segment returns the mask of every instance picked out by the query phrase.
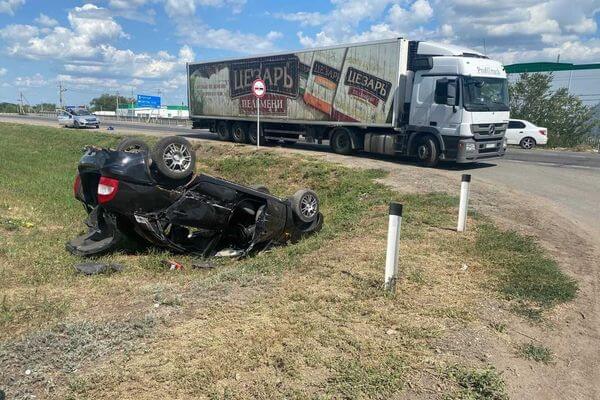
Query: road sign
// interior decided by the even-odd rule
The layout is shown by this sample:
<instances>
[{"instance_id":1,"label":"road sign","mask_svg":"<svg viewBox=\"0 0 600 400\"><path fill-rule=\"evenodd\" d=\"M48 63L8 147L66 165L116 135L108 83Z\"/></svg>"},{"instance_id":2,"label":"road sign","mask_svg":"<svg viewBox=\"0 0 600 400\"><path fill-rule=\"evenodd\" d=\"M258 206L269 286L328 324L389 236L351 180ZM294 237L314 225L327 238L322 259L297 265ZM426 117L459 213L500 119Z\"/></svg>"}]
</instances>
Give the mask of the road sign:
<instances>
[{"instance_id":1,"label":"road sign","mask_svg":"<svg viewBox=\"0 0 600 400\"><path fill-rule=\"evenodd\" d=\"M252 87L252 92L255 97L260 98L264 97L266 93L266 85L263 79L257 79L253 82Z\"/></svg>"},{"instance_id":2,"label":"road sign","mask_svg":"<svg viewBox=\"0 0 600 400\"><path fill-rule=\"evenodd\" d=\"M141 95L137 94L137 107L159 108L161 107L161 99L159 96L155 96Z\"/></svg>"}]
</instances>

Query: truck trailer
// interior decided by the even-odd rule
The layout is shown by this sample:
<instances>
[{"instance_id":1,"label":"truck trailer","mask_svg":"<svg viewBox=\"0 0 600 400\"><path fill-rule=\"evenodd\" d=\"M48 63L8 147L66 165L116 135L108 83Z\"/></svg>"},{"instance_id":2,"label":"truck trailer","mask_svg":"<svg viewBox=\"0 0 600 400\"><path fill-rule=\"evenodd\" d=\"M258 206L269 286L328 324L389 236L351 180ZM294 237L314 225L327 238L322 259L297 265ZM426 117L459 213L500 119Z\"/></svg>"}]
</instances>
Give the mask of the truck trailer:
<instances>
[{"instance_id":1,"label":"truck trailer","mask_svg":"<svg viewBox=\"0 0 600 400\"><path fill-rule=\"evenodd\" d=\"M463 163L503 156L506 149L505 134L509 118L507 74L501 64L475 51L451 45L397 39L333 46L259 56L187 64L189 110L193 128L207 128L221 139L253 144L280 141L291 143L303 139L309 142L328 142L333 152L345 154L361 151L397 156L414 156L425 166L435 166L441 159ZM257 102L251 91L252 83L259 78L265 81L267 94L259 100L260 114L260 133L256 125Z\"/></svg>"}]
</instances>

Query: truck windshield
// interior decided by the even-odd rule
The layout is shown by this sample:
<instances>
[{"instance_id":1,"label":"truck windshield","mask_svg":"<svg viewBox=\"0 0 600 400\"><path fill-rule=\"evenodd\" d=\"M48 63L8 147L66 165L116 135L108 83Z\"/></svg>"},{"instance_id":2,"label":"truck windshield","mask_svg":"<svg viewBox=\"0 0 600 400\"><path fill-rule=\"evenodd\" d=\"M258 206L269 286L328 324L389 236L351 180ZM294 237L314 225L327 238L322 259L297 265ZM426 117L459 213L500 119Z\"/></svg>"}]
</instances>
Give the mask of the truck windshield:
<instances>
[{"instance_id":1,"label":"truck windshield","mask_svg":"<svg viewBox=\"0 0 600 400\"><path fill-rule=\"evenodd\" d=\"M464 105L466 110L473 111L509 111L508 100L508 85L506 79L496 78L470 77L463 77Z\"/></svg>"}]
</instances>

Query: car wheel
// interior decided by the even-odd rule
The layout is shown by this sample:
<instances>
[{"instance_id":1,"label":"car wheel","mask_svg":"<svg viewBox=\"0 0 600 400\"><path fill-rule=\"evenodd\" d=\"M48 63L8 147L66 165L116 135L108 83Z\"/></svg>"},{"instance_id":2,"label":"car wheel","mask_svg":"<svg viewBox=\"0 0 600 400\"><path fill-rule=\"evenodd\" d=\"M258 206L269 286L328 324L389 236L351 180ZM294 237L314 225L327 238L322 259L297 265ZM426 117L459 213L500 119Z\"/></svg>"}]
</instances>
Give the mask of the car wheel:
<instances>
[{"instance_id":1,"label":"car wheel","mask_svg":"<svg viewBox=\"0 0 600 400\"><path fill-rule=\"evenodd\" d=\"M296 192L291 199L292 210L298 219L304 223L313 222L318 217L319 209L319 201L315 192L308 189L301 189Z\"/></svg>"},{"instance_id":2,"label":"car wheel","mask_svg":"<svg viewBox=\"0 0 600 400\"><path fill-rule=\"evenodd\" d=\"M231 139L231 135L229 127L229 124L225 121L219 121L216 128L217 134L220 140L224 141L228 141Z\"/></svg>"},{"instance_id":3,"label":"car wheel","mask_svg":"<svg viewBox=\"0 0 600 400\"><path fill-rule=\"evenodd\" d=\"M80 126L78 122L76 121L74 121L73 126L75 129L78 129Z\"/></svg>"},{"instance_id":4,"label":"car wheel","mask_svg":"<svg viewBox=\"0 0 600 400\"><path fill-rule=\"evenodd\" d=\"M334 131L330 141L330 145L332 149L335 153L346 155L352 154L353 150L352 147L352 143L350 133L347 129L338 129Z\"/></svg>"},{"instance_id":5,"label":"car wheel","mask_svg":"<svg viewBox=\"0 0 600 400\"><path fill-rule=\"evenodd\" d=\"M232 137L234 142L239 143L247 143L248 139L247 128L246 124L239 122L237 122L233 124L231 132Z\"/></svg>"},{"instance_id":6,"label":"car wheel","mask_svg":"<svg viewBox=\"0 0 600 400\"><path fill-rule=\"evenodd\" d=\"M129 138L123 138L117 145L116 150L119 151L134 153L138 153L142 152L149 153L150 151L149 147L142 139L127 137Z\"/></svg>"},{"instance_id":7,"label":"car wheel","mask_svg":"<svg viewBox=\"0 0 600 400\"><path fill-rule=\"evenodd\" d=\"M417 158L420 164L427 167L434 167L438 164L439 160L439 148L436 141L433 137L429 136L423 136L417 143L416 152Z\"/></svg>"},{"instance_id":8,"label":"car wheel","mask_svg":"<svg viewBox=\"0 0 600 400\"><path fill-rule=\"evenodd\" d=\"M270 192L268 188L264 185L263 185L257 184L259 185L254 185L250 186L251 188L252 189L262 193L269 194L270 194Z\"/></svg>"},{"instance_id":9,"label":"car wheel","mask_svg":"<svg viewBox=\"0 0 600 400\"><path fill-rule=\"evenodd\" d=\"M178 180L186 178L193 174L195 169L196 156L194 151L190 142L184 138L179 136L161 138L156 144L152 152L152 160L155 164L159 172L165 177Z\"/></svg>"},{"instance_id":10,"label":"car wheel","mask_svg":"<svg viewBox=\"0 0 600 400\"><path fill-rule=\"evenodd\" d=\"M520 147L527 150L533 149L536 145L536 140L530 137L524 137L520 142Z\"/></svg>"}]
</instances>

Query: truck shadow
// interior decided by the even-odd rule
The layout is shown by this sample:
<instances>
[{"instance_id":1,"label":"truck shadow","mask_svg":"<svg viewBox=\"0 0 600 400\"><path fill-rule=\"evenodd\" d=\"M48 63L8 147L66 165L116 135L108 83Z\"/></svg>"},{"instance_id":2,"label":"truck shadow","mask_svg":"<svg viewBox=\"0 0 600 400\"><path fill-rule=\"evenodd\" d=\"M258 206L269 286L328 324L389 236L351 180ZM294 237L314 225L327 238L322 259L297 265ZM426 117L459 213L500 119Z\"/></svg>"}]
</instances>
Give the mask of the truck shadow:
<instances>
[{"instance_id":1,"label":"truck shadow","mask_svg":"<svg viewBox=\"0 0 600 400\"><path fill-rule=\"evenodd\" d=\"M358 152L348 157L353 157L386 162L415 166L420 166L413 158L405 157L396 157L387 155L362 152ZM437 168L445 170L456 171L463 171L474 170L496 166L498 164L488 161L465 164L458 164L451 162L440 162ZM280 144L266 146L268 147L278 147L302 150L314 152L333 154L332 153L326 140L323 144L300 142L288 145ZM217 135L204 130L197 132L179 134L190 139L213 140L218 140Z\"/></svg>"}]
</instances>

